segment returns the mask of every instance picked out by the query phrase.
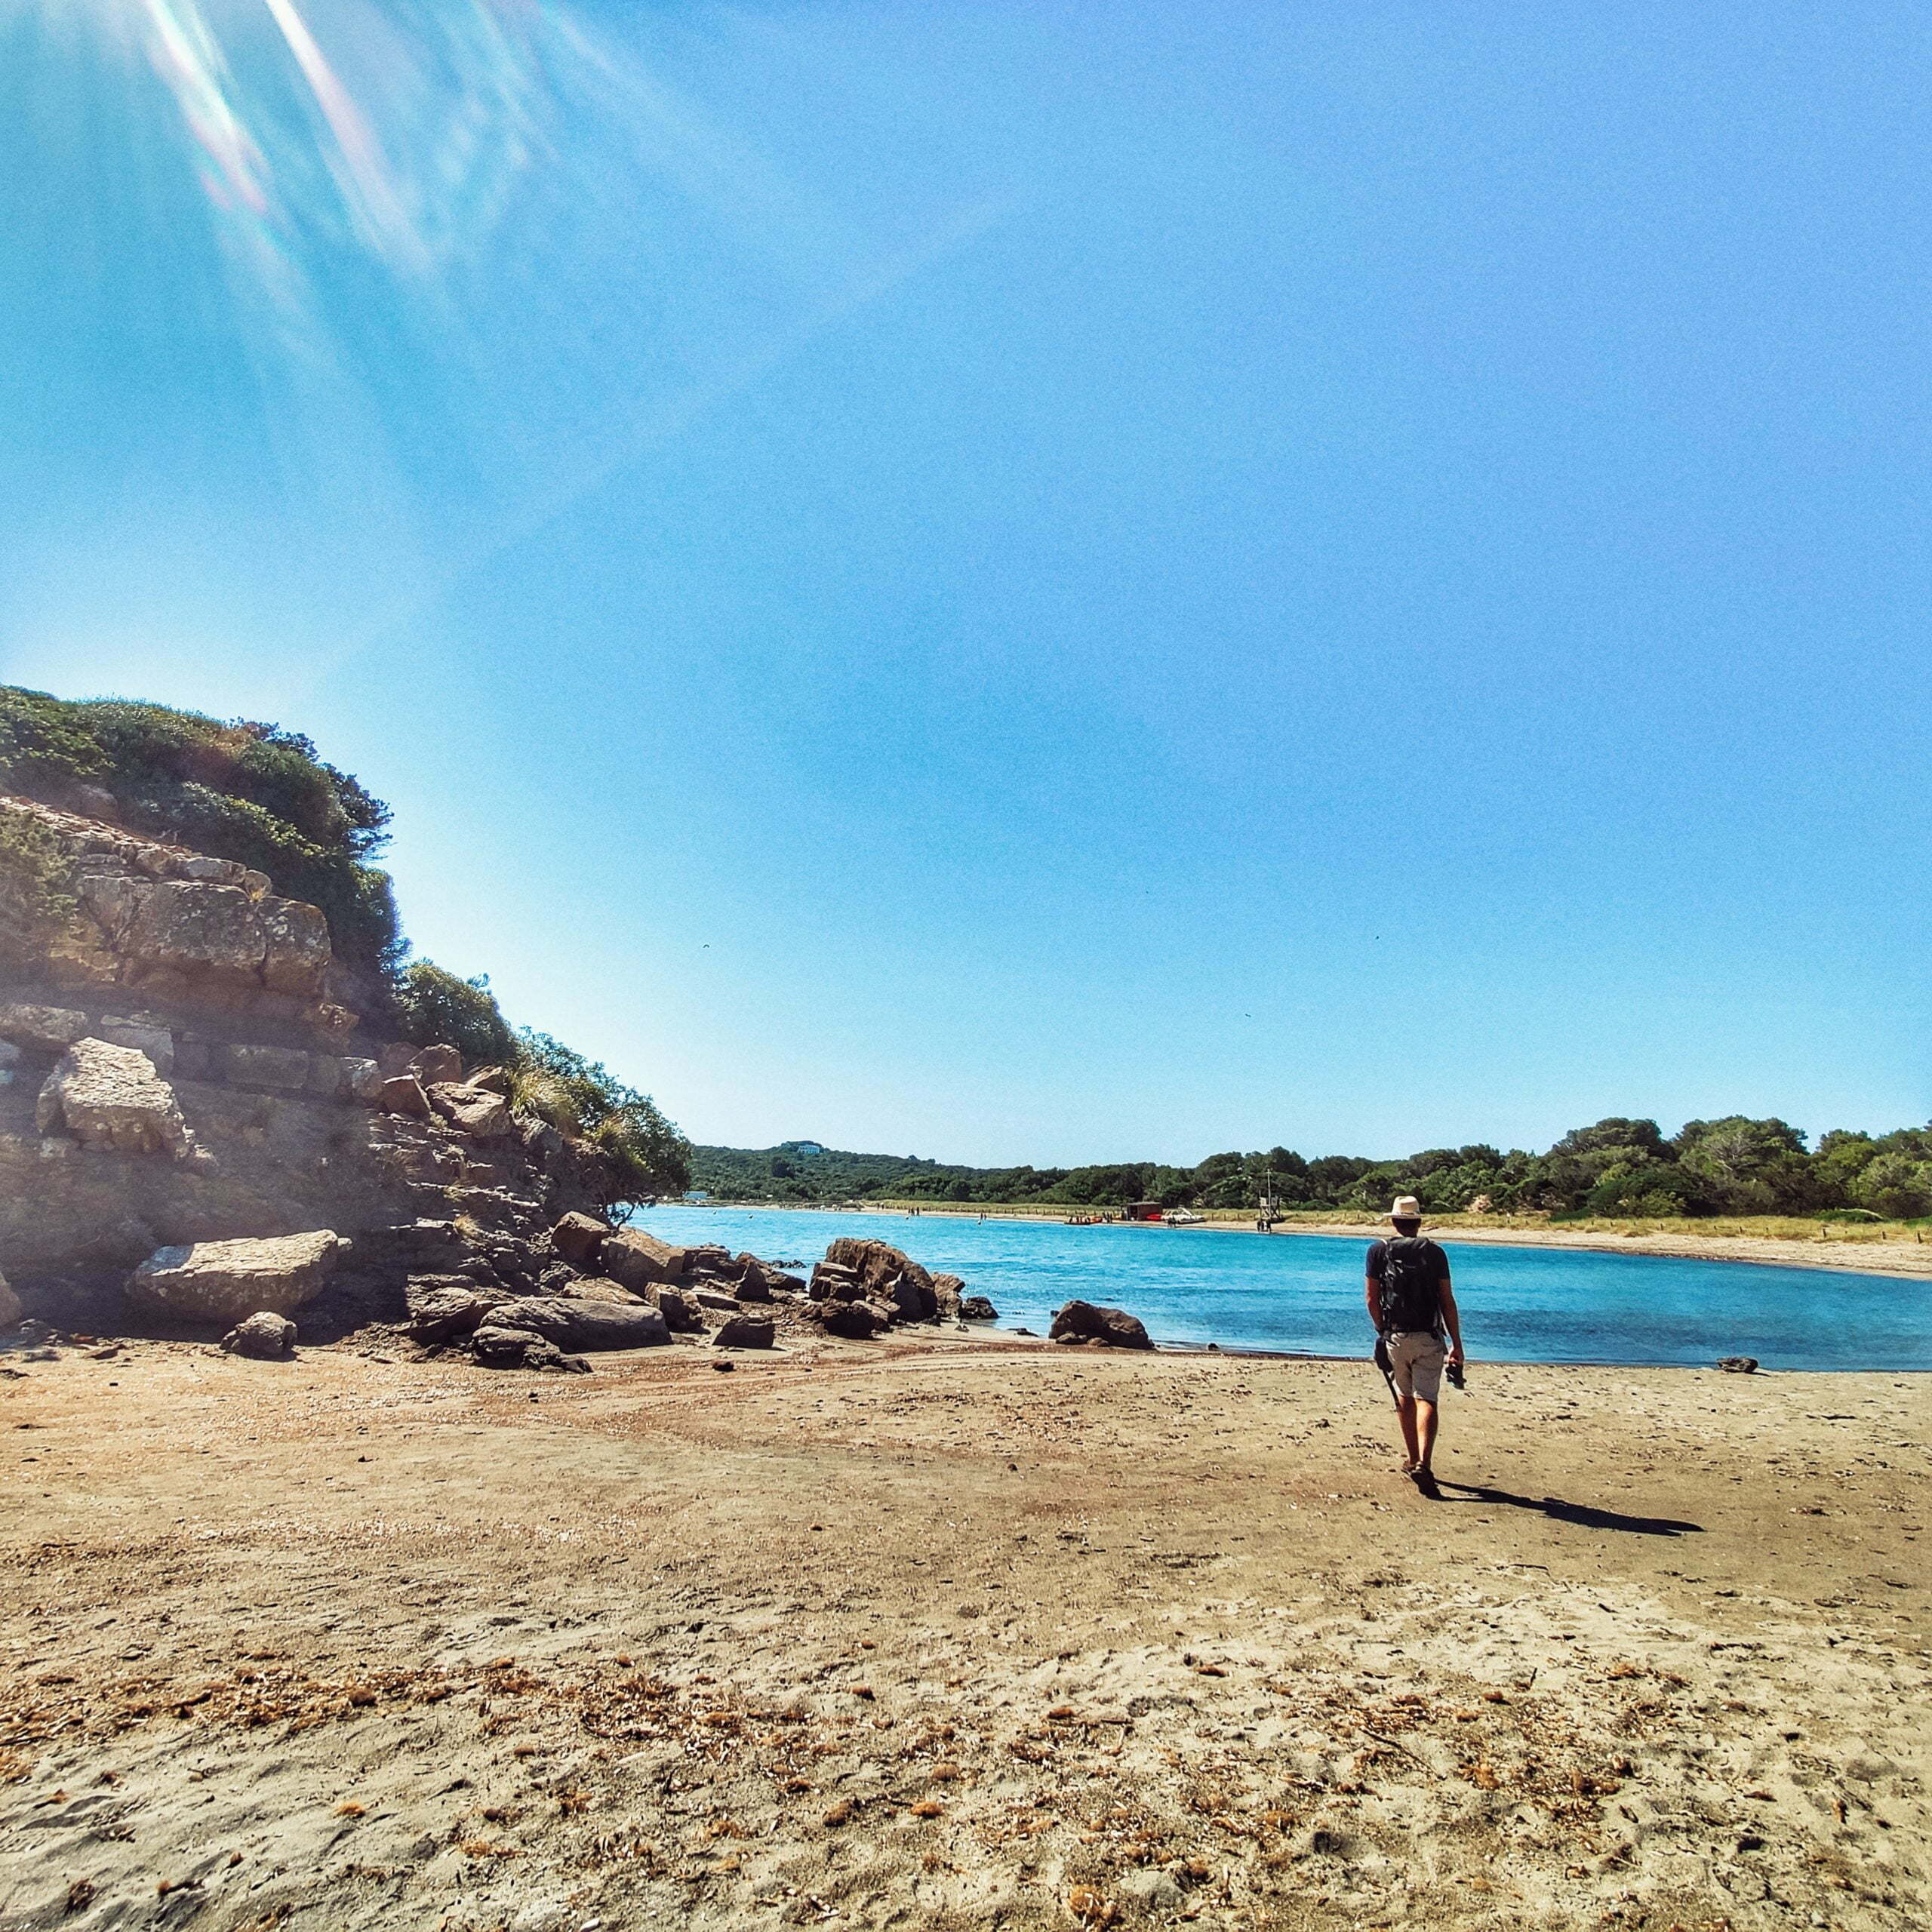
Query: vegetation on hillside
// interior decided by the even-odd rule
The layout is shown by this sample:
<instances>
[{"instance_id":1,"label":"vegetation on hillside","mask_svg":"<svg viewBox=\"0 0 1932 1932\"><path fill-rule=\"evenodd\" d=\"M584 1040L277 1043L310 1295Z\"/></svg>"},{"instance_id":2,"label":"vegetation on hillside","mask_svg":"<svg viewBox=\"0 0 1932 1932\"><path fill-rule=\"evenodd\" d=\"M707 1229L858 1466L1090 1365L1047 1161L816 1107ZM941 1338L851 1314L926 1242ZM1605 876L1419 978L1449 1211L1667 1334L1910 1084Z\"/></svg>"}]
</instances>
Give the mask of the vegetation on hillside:
<instances>
[{"instance_id":1,"label":"vegetation on hillside","mask_svg":"<svg viewBox=\"0 0 1932 1932\"><path fill-rule=\"evenodd\" d=\"M309 739L273 724L245 719L223 722L158 705L118 700L67 701L17 688L0 685L0 788L58 807L87 810L90 788L112 795L117 817L128 827L242 863L267 875L278 894L318 905L328 919L335 955L361 980L380 989L403 952L389 875L370 863L386 844L391 813L352 777L321 760Z\"/></svg>"},{"instance_id":2,"label":"vegetation on hillside","mask_svg":"<svg viewBox=\"0 0 1932 1932\"><path fill-rule=\"evenodd\" d=\"M1491 1211L1629 1218L1793 1214L1912 1219L1932 1214L1932 1126L1877 1135L1834 1130L1809 1149L1805 1135L1781 1120L1733 1117L1690 1122L1667 1139L1654 1121L1614 1117L1573 1131L1542 1154L1478 1145L1429 1149L1397 1161L1338 1155L1309 1159L1286 1148L1214 1155L1190 1169L1146 1161L1057 1168L975 1168L918 1159L822 1150L796 1142L758 1151L702 1146L693 1149L694 1184L722 1198L783 1203L866 1199L1025 1204L1106 1209L1146 1200L1168 1207L1252 1210L1270 1192L1283 1208L1381 1214L1396 1195L1414 1194L1431 1214L1459 1213L1484 1200Z\"/></svg>"},{"instance_id":3,"label":"vegetation on hillside","mask_svg":"<svg viewBox=\"0 0 1932 1932\"><path fill-rule=\"evenodd\" d=\"M150 703L113 700L72 701L0 685L0 789L63 808L94 813L106 793L122 824L263 872L278 894L318 905L328 919L334 955L351 977L350 995L377 1035L457 1047L468 1065L496 1064L509 1070L517 1104L577 1139L601 1180L606 1208L617 1213L647 1197L690 1185L689 1143L650 1099L544 1033L510 1026L484 977L464 979L426 959L409 961L387 874L371 863L387 842L391 811L353 777L324 761L306 736L255 720L220 721ZM66 859L51 835L20 815L0 820L0 958L9 945L28 956L76 909L64 889Z\"/></svg>"}]
</instances>

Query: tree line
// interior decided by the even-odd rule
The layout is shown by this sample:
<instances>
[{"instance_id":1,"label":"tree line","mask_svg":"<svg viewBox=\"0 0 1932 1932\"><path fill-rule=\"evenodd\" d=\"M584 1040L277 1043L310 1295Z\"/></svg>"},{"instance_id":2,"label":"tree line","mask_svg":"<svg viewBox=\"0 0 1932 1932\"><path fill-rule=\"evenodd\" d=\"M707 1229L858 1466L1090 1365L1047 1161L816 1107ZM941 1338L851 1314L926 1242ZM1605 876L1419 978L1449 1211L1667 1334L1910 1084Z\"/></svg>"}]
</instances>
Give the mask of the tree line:
<instances>
[{"instance_id":1,"label":"tree line","mask_svg":"<svg viewBox=\"0 0 1932 1932\"><path fill-rule=\"evenodd\" d=\"M1485 1144L1432 1149L1392 1161L1338 1154L1309 1158L1285 1147L1214 1154L1192 1168L1144 1161L1072 1167L980 1168L907 1158L802 1149L798 1142L758 1150L699 1146L691 1150L693 1185L725 1198L781 1204L873 1198L1110 1209L1147 1201L1168 1208L1257 1210L1270 1195L1284 1209L1380 1215L1397 1195L1413 1194L1434 1214L1479 1211L1645 1218L1776 1214L1910 1220L1932 1216L1932 1125L1879 1134L1834 1129L1810 1147L1805 1134L1780 1119L1734 1116L1690 1121L1667 1137L1654 1120L1612 1117L1570 1131L1545 1152L1502 1151Z\"/></svg>"}]
</instances>

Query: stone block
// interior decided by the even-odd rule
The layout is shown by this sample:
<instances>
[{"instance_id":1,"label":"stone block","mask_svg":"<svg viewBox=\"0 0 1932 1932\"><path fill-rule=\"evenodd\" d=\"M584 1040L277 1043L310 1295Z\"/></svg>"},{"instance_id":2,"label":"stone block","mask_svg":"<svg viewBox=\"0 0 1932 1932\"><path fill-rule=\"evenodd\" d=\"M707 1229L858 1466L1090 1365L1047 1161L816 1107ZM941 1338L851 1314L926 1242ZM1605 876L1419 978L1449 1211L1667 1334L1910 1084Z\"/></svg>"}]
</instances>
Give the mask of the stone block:
<instances>
[{"instance_id":1,"label":"stone block","mask_svg":"<svg viewBox=\"0 0 1932 1932\"><path fill-rule=\"evenodd\" d=\"M178 876L186 879L242 887L248 869L238 863L202 854L192 854L179 861L174 869Z\"/></svg>"},{"instance_id":2,"label":"stone block","mask_svg":"<svg viewBox=\"0 0 1932 1932\"><path fill-rule=\"evenodd\" d=\"M449 1122L474 1140L500 1139L514 1132L515 1123L508 1102L499 1095L460 1084L439 1084L426 1090L432 1105Z\"/></svg>"},{"instance_id":3,"label":"stone block","mask_svg":"<svg viewBox=\"0 0 1932 1932\"><path fill-rule=\"evenodd\" d=\"M119 939L120 950L140 964L251 979L260 971L267 950L267 937L255 906L238 888L165 878L141 886Z\"/></svg>"},{"instance_id":4,"label":"stone block","mask_svg":"<svg viewBox=\"0 0 1932 1932\"><path fill-rule=\"evenodd\" d=\"M343 1060L347 1091L356 1100L367 1103L374 1103L380 1097L383 1079L377 1061L364 1058L348 1058Z\"/></svg>"},{"instance_id":5,"label":"stone block","mask_svg":"<svg viewBox=\"0 0 1932 1932\"><path fill-rule=\"evenodd\" d=\"M218 1076L213 1048L205 1041L177 1037L175 1042L174 1074L179 1078L204 1081Z\"/></svg>"},{"instance_id":6,"label":"stone block","mask_svg":"<svg viewBox=\"0 0 1932 1932\"><path fill-rule=\"evenodd\" d=\"M172 1092L144 1053L88 1037L68 1048L42 1089L36 1103L35 1123L43 1133L63 1128L91 1151L137 1154L165 1154L183 1159L192 1150L189 1138Z\"/></svg>"},{"instance_id":7,"label":"stone block","mask_svg":"<svg viewBox=\"0 0 1932 1932\"><path fill-rule=\"evenodd\" d=\"M319 1054L309 1056L307 1091L326 1097L337 1097L346 1090L346 1079L344 1061L339 1057Z\"/></svg>"},{"instance_id":8,"label":"stone block","mask_svg":"<svg viewBox=\"0 0 1932 1932\"><path fill-rule=\"evenodd\" d=\"M333 1231L321 1230L276 1238L210 1241L160 1248L135 1271L128 1285L128 1297L138 1304L195 1320L230 1324L260 1312L285 1315L319 1293L344 1244Z\"/></svg>"},{"instance_id":9,"label":"stone block","mask_svg":"<svg viewBox=\"0 0 1932 1932\"><path fill-rule=\"evenodd\" d=\"M255 1045L230 1045L226 1054L227 1076L233 1084L286 1091L299 1091L308 1084L310 1074L310 1056L302 1050Z\"/></svg>"},{"instance_id":10,"label":"stone block","mask_svg":"<svg viewBox=\"0 0 1932 1932\"><path fill-rule=\"evenodd\" d=\"M687 1262L686 1250L663 1241L639 1229L626 1229L608 1237L603 1244L600 1263L607 1274L626 1287L638 1291L653 1284L674 1283L685 1274Z\"/></svg>"},{"instance_id":11,"label":"stone block","mask_svg":"<svg viewBox=\"0 0 1932 1932\"><path fill-rule=\"evenodd\" d=\"M414 1054L409 1063L410 1069L426 1088L435 1085L461 1084L463 1067L460 1054L454 1047L440 1044L423 1048Z\"/></svg>"},{"instance_id":12,"label":"stone block","mask_svg":"<svg viewBox=\"0 0 1932 1932\"><path fill-rule=\"evenodd\" d=\"M0 1005L0 1037L30 1047L59 1050L70 1046L88 1034L88 1020L83 1011L40 1005L14 1003Z\"/></svg>"},{"instance_id":13,"label":"stone block","mask_svg":"<svg viewBox=\"0 0 1932 1932\"><path fill-rule=\"evenodd\" d=\"M266 940L262 974L265 986L272 990L306 998L321 992L331 956L328 930L325 917L317 907L302 902L270 897L254 902Z\"/></svg>"},{"instance_id":14,"label":"stone block","mask_svg":"<svg viewBox=\"0 0 1932 1932\"><path fill-rule=\"evenodd\" d=\"M170 1029L139 1018L106 1017L97 1030L97 1036L114 1044L131 1048L145 1054L159 1075L165 1078L174 1071L177 1057L174 1038Z\"/></svg>"},{"instance_id":15,"label":"stone block","mask_svg":"<svg viewBox=\"0 0 1932 1932\"><path fill-rule=\"evenodd\" d=\"M377 1091L377 1103L384 1112L414 1118L430 1118L432 1110L420 1084L412 1075L382 1080Z\"/></svg>"}]
</instances>

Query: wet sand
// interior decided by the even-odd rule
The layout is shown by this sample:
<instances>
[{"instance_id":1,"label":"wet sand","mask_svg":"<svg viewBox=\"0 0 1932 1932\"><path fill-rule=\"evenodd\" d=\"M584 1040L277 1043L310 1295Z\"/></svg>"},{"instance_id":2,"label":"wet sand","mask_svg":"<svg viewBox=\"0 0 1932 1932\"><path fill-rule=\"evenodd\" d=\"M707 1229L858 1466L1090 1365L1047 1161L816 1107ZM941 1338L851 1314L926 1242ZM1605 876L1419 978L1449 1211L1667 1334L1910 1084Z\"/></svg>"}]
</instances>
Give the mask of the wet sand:
<instances>
[{"instance_id":1,"label":"wet sand","mask_svg":"<svg viewBox=\"0 0 1932 1932\"><path fill-rule=\"evenodd\" d=\"M1386 1395L1363 1364L1071 1351L984 1337L891 1345L811 1345L716 1372L695 1346L600 1359L590 1377L506 1375L347 1343L263 1364L160 1342L5 1363L0 1525L0 1927L434 1927L1099 1925L1921 1927L1928 1921L1926 1487L1932 1380L1879 1374L1739 1377L1697 1371L1483 1367L1447 1413L1439 1503L1399 1478Z\"/></svg>"}]
</instances>

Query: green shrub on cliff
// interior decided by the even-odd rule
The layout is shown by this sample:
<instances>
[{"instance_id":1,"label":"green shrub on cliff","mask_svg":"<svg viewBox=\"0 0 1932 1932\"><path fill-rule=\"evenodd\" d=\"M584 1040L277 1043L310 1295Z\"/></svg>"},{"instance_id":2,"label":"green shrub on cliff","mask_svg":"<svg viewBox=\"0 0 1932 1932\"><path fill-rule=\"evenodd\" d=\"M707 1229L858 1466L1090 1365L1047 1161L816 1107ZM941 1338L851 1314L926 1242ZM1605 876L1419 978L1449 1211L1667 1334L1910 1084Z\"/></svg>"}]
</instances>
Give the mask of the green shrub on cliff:
<instances>
[{"instance_id":1,"label":"green shrub on cliff","mask_svg":"<svg viewBox=\"0 0 1932 1932\"><path fill-rule=\"evenodd\" d=\"M63 848L43 826L18 811L0 813L0 961L23 964L38 956L78 908L68 888L70 861Z\"/></svg>"},{"instance_id":2,"label":"green shrub on cliff","mask_svg":"<svg viewBox=\"0 0 1932 1932\"><path fill-rule=\"evenodd\" d=\"M395 1003L402 1038L420 1047L444 1043L457 1048L468 1066L483 1064L510 1066L518 1060L521 1049L490 989L488 975L464 980L426 959L413 962L396 977Z\"/></svg>"},{"instance_id":3,"label":"green shrub on cliff","mask_svg":"<svg viewBox=\"0 0 1932 1932\"><path fill-rule=\"evenodd\" d=\"M97 787L112 795L119 817L131 828L242 863L267 875L278 894L318 905L328 918L337 958L364 977L364 997L380 996L402 949L389 878L368 863L386 841L390 811L350 776L322 761L307 737L257 721L221 721L158 705L112 700L72 702L14 687L0 686L0 786L58 807L87 808L83 787Z\"/></svg>"},{"instance_id":4,"label":"green shrub on cliff","mask_svg":"<svg viewBox=\"0 0 1932 1932\"><path fill-rule=\"evenodd\" d=\"M618 1081L601 1064L589 1061L546 1034L525 1027L518 1034L518 1062L512 1082L518 1103L587 1140L604 1169L606 1211L617 1216L650 1196L682 1191L691 1185L692 1149L687 1138L660 1110L652 1099Z\"/></svg>"}]
</instances>

